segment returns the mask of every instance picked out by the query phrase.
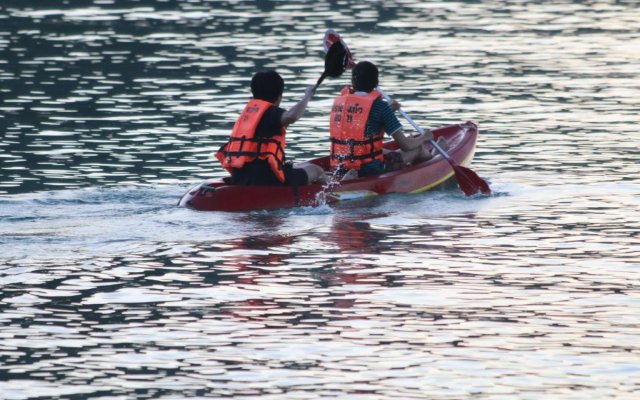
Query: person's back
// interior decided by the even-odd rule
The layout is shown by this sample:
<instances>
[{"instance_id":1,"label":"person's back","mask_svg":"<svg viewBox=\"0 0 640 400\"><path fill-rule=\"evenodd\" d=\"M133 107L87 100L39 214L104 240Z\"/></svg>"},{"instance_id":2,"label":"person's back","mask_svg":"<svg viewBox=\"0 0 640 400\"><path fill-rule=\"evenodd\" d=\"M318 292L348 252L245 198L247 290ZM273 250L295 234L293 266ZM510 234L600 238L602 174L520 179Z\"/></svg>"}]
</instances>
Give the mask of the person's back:
<instances>
[{"instance_id":1,"label":"person's back","mask_svg":"<svg viewBox=\"0 0 640 400\"><path fill-rule=\"evenodd\" d=\"M305 185L312 182L325 180L324 172L320 167L310 164L295 166L285 162L286 127L301 117L313 92L311 87L307 88L304 97L288 111L279 107L284 89L284 81L274 70L255 73L251 82L252 99L248 102L234 126L230 139L216 154L223 167L231 173L231 183L239 185Z\"/></svg>"},{"instance_id":2,"label":"person's back","mask_svg":"<svg viewBox=\"0 0 640 400\"><path fill-rule=\"evenodd\" d=\"M238 168L234 168L232 173L231 182L238 185L278 185L283 183L303 185L307 178L306 176L299 177L297 173L293 178L289 173L285 174L285 169L284 148L282 148L282 156L281 160L275 153L271 157L267 158L264 154L246 161ZM270 103L266 110L265 110L255 128L254 137L257 142L266 145L270 139L277 143L279 136L284 136L286 133L285 127L281 126L281 118L285 110ZM279 172L274 172L274 168L271 167L269 159L273 160L277 160L276 171L281 170L285 181L281 181L282 177Z\"/></svg>"},{"instance_id":3,"label":"person's back","mask_svg":"<svg viewBox=\"0 0 640 400\"><path fill-rule=\"evenodd\" d=\"M352 71L352 86L344 88L334 102L330 118L331 156L332 167L345 171L350 170L356 172L358 176L375 175L399 169L408 164L431 158L430 154L423 148L423 143L432 138L430 131L419 137L406 137L400 123L394 113L400 106L396 103L388 104L375 89L378 85L378 68L367 60L357 64ZM395 152L383 151L382 144L385 132L396 140L400 146L400 151Z\"/></svg>"},{"instance_id":4,"label":"person's back","mask_svg":"<svg viewBox=\"0 0 640 400\"><path fill-rule=\"evenodd\" d=\"M330 122L331 155L330 159L331 167L345 170L354 169L360 170L362 166L366 166L374 162L381 163L383 159L382 150L382 140L384 131L380 129L373 131L368 123L373 105L379 99L380 94L374 91L369 93L363 92L353 92L350 87L345 87L333 103Z\"/></svg>"}]
</instances>

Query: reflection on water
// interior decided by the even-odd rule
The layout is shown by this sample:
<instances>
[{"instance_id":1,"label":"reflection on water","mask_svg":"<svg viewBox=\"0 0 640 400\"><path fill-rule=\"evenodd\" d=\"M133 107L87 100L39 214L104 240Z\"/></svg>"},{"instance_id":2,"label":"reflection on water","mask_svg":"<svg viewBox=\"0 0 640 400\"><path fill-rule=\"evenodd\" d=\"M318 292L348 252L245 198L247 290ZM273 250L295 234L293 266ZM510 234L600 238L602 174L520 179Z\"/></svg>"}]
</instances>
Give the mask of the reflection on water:
<instances>
[{"instance_id":1,"label":"reflection on water","mask_svg":"<svg viewBox=\"0 0 640 400\"><path fill-rule=\"evenodd\" d=\"M131 209L129 226L113 216L107 205L77 204L78 213L63 220L50 213L41 222L13 207L14 221L0 224L4 243L24 246L3 256L0 353L6 383L0 390L3 398L99 394L103 392L144 397L209 395L321 397L361 393L381 397L420 397L429 392L435 397L502 396L583 397L587 392L599 398L624 396L638 390L637 343L638 288L634 273L640 265L638 187L607 186L554 188L550 191L510 186L510 196L476 200L448 191L419 196L397 195L340 206L329 213L304 211L248 214L198 213L172 207L169 211ZM82 238L60 234L66 225L75 233L88 213L104 230L85 231ZM148 223L155 227L133 234L116 231ZM23 209L32 209L33 199L17 201ZM25 231L23 238L5 235L15 229ZM49 206L59 207L68 200L49 201ZM92 250L81 244L94 243L102 248ZM621 218L621 207L629 206L625 220ZM619 194L612 202L606 190Z\"/></svg>"},{"instance_id":2,"label":"reflection on water","mask_svg":"<svg viewBox=\"0 0 640 400\"><path fill-rule=\"evenodd\" d=\"M638 127L640 11L632 1L582 2L342 2L76 1L57 6L8 0L0 6L0 291L0 399L132 397L141 398L227 397L246 398L631 398L640 391L639 344L640 177ZM224 174L209 156L225 138L248 95L247 83L254 70L274 66L286 77L289 104L322 73L321 37L328 25L342 32L358 58L380 63L384 85L417 120L431 127L473 119L482 132L472 168L490 180L496 195L490 198L465 198L451 187L420 195L394 195L324 207L241 214L201 213L174 207L191 182ZM326 116L332 97L347 78L326 81L300 122L290 129L292 158L306 159L327 153Z\"/></svg>"}]
</instances>

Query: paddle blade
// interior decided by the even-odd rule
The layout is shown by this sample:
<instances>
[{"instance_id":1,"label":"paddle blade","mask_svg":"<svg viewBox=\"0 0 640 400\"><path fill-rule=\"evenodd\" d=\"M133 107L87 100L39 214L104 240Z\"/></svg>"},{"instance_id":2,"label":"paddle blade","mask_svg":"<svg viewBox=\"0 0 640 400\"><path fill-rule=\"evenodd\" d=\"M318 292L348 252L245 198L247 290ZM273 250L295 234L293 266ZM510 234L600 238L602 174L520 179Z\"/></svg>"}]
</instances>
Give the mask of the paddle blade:
<instances>
[{"instance_id":1,"label":"paddle blade","mask_svg":"<svg viewBox=\"0 0 640 400\"><path fill-rule=\"evenodd\" d=\"M324 46L325 54L324 71L314 87L314 93L326 77L338 77L342 75L348 66L350 61L350 54L347 48L334 31L329 30L325 33Z\"/></svg>"},{"instance_id":2,"label":"paddle blade","mask_svg":"<svg viewBox=\"0 0 640 400\"><path fill-rule=\"evenodd\" d=\"M327 52L325 58L325 68L324 75L332 77L338 77L342 75L346 69L347 65L347 52L346 50L340 41L338 41L333 43Z\"/></svg>"},{"instance_id":3,"label":"paddle blade","mask_svg":"<svg viewBox=\"0 0 640 400\"><path fill-rule=\"evenodd\" d=\"M352 55L348 47L344 41L336 31L332 29L328 29L325 33L323 42L324 52L328 55L331 49L336 43L340 43L340 46L344 52L344 59L343 64L346 69L352 69L355 65Z\"/></svg>"},{"instance_id":4,"label":"paddle blade","mask_svg":"<svg viewBox=\"0 0 640 400\"><path fill-rule=\"evenodd\" d=\"M458 165L453 166L455 177L460 188L467 196L475 195L479 192L486 195L491 195L491 190L488 184L473 171L471 169Z\"/></svg>"}]
</instances>

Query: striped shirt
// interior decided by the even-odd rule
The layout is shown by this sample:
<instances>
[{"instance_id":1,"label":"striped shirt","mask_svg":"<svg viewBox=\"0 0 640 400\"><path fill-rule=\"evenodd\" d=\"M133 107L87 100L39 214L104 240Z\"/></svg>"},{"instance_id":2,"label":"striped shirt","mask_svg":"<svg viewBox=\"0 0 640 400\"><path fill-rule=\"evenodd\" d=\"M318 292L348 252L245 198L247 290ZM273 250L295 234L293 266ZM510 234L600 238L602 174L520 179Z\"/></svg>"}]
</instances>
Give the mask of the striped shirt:
<instances>
[{"instance_id":1,"label":"striped shirt","mask_svg":"<svg viewBox=\"0 0 640 400\"><path fill-rule=\"evenodd\" d=\"M377 134L382 130L390 136L402 127L394 112L390 107L389 104L381 99L374 100L365 131L365 136L373 136Z\"/></svg>"},{"instance_id":2,"label":"striped shirt","mask_svg":"<svg viewBox=\"0 0 640 400\"><path fill-rule=\"evenodd\" d=\"M394 112L390 107L389 104L381 99L376 99L373 104L367 123L365 132L365 136L375 136L382 130L390 136L402 127ZM373 161L362 165L358 173L359 177L366 176L377 175L385 172L385 164L377 159ZM367 94L363 92L356 92L356 94Z\"/></svg>"}]
</instances>

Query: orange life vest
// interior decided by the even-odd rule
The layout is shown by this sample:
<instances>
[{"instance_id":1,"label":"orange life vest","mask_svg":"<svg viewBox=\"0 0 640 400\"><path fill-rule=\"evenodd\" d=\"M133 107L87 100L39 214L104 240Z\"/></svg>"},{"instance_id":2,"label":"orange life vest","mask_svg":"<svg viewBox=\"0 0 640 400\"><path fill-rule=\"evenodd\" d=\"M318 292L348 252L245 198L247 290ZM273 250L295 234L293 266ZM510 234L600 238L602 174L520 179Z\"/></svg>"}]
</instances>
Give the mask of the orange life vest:
<instances>
[{"instance_id":1,"label":"orange life vest","mask_svg":"<svg viewBox=\"0 0 640 400\"><path fill-rule=\"evenodd\" d=\"M286 130L283 126L281 133L272 137L255 137L255 131L263 115L273 104L263 100L253 99L248 102L233 128L229 141L219 149L215 155L225 169L231 172L235 169L241 168L247 163L253 161L257 158L267 160L276 177L284 184L285 178L283 168Z\"/></svg>"},{"instance_id":2,"label":"orange life vest","mask_svg":"<svg viewBox=\"0 0 640 400\"><path fill-rule=\"evenodd\" d=\"M331 147L330 162L332 169L341 166L345 169L355 169L359 170L362 165L376 160L383 161L383 130L370 137L365 136L367 123L374 101L382 96L376 89L364 96L351 93L351 88L347 85L334 101L330 116L330 133Z\"/></svg>"}]
</instances>

